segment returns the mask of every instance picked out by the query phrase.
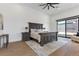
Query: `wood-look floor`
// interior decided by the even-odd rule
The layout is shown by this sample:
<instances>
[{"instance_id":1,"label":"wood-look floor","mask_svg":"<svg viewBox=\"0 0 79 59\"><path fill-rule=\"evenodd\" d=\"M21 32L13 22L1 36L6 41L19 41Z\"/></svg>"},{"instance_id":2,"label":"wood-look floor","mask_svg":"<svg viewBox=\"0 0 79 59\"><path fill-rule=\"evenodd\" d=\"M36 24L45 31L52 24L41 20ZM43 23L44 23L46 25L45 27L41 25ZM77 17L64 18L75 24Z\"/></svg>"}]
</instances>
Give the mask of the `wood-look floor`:
<instances>
[{"instance_id":1,"label":"wood-look floor","mask_svg":"<svg viewBox=\"0 0 79 59\"><path fill-rule=\"evenodd\" d=\"M53 53L49 55L53 56L79 56L79 43L77 42L69 41L71 42L69 42L61 48L60 48L56 51Z\"/></svg>"},{"instance_id":2,"label":"wood-look floor","mask_svg":"<svg viewBox=\"0 0 79 59\"><path fill-rule=\"evenodd\" d=\"M8 47L9 48L4 48L0 49L0 56L36 56L37 54L24 42L17 42L13 43L10 43ZM77 43L70 41L72 42L68 42L67 44L60 48L56 51L53 53L49 55L51 56L79 56L79 43Z\"/></svg>"},{"instance_id":3,"label":"wood-look floor","mask_svg":"<svg viewBox=\"0 0 79 59\"><path fill-rule=\"evenodd\" d=\"M25 42L16 42L14 43L10 43L8 47L9 48L4 48L0 49L0 56L33 56L37 55L28 45L27 46Z\"/></svg>"}]
</instances>

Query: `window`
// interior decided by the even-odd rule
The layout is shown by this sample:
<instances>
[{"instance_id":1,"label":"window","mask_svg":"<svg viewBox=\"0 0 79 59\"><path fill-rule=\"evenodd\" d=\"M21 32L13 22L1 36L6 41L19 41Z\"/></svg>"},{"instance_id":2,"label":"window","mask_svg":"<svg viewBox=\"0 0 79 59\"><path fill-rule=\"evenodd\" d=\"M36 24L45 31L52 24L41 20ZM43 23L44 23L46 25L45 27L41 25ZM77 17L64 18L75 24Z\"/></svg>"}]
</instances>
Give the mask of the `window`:
<instances>
[{"instance_id":1,"label":"window","mask_svg":"<svg viewBox=\"0 0 79 59\"><path fill-rule=\"evenodd\" d=\"M61 20L57 21L57 24L58 36L63 37L70 37L72 35L76 35L78 31L79 27L78 29L78 25L79 21L78 23L78 18L72 19L74 18L70 19L67 19L63 20L59 21Z\"/></svg>"}]
</instances>

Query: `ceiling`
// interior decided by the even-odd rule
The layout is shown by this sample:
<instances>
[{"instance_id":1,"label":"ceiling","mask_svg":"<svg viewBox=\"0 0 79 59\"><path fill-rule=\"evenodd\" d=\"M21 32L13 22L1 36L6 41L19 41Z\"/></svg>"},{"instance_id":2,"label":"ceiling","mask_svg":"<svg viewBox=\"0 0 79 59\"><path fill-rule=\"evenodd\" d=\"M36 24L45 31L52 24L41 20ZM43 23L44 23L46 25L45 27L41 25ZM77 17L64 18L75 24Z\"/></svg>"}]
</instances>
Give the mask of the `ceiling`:
<instances>
[{"instance_id":1,"label":"ceiling","mask_svg":"<svg viewBox=\"0 0 79 59\"><path fill-rule=\"evenodd\" d=\"M21 5L27 6L40 11L49 15L56 14L60 12L65 11L69 9L74 8L79 6L79 3L60 3L58 6L57 4L58 8L54 8L54 9L50 7L49 11L47 8L43 9L42 8L44 7L40 6L39 7L40 3L24 3Z\"/></svg>"}]
</instances>

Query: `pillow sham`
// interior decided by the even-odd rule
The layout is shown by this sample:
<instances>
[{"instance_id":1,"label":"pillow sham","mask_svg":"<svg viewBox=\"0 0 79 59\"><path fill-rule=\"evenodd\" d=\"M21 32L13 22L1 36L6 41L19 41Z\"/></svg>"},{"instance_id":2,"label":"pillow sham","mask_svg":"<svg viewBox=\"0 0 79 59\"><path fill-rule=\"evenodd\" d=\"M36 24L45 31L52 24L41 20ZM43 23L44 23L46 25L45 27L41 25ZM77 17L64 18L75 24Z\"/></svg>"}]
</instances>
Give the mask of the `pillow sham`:
<instances>
[{"instance_id":1,"label":"pillow sham","mask_svg":"<svg viewBox=\"0 0 79 59\"><path fill-rule=\"evenodd\" d=\"M49 32L44 29L31 29L31 32L40 32L38 33L43 32Z\"/></svg>"},{"instance_id":2,"label":"pillow sham","mask_svg":"<svg viewBox=\"0 0 79 59\"><path fill-rule=\"evenodd\" d=\"M37 29L31 29L31 32L37 32Z\"/></svg>"}]
</instances>

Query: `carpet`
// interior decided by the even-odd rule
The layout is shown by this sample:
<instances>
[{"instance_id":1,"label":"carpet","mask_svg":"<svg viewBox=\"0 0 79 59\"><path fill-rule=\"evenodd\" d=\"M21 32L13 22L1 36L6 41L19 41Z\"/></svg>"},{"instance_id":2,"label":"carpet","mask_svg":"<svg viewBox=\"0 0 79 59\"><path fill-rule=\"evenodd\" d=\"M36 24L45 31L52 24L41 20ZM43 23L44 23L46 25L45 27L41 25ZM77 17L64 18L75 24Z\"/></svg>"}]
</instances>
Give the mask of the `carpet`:
<instances>
[{"instance_id":1,"label":"carpet","mask_svg":"<svg viewBox=\"0 0 79 59\"><path fill-rule=\"evenodd\" d=\"M62 38L58 38L61 40L51 42L47 44L45 44L42 48L37 42L30 40L31 41L26 41L26 44L33 49L33 51L37 53L38 56L47 56L54 52L63 46L68 42Z\"/></svg>"}]
</instances>

